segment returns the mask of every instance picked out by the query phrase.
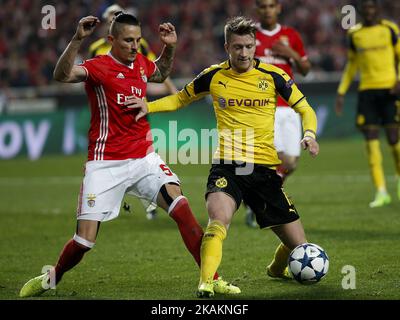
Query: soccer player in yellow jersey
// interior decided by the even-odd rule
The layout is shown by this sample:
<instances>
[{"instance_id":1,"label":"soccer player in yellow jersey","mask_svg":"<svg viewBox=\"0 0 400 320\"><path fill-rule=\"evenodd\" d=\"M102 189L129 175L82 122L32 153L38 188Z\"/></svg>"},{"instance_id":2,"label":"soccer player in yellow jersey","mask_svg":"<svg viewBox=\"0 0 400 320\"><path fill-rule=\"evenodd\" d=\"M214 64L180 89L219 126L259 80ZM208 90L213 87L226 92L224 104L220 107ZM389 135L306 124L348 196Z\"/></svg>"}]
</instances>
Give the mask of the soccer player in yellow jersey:
<instances>
[{"instance_id":1,"label":"soccer player in yellow jersey","mask_svg":"<svg viewBox=\"0 0 400 320\"><path fill-rule=\"evenodd\" d=\"M384 206L391 202L391 198L387 191L382 163L382 156L380 148L379 135L380 126L384 126L387 139L393 154L397 175L397 192L400 200L400 148L399 135L400 109L396 104L396 95L400 90L400 82L398 64L400 57L400 48L399 29L395 23L379 18L379 8L376 0L365 0L361 2L361 14L363 21L349 30L348 35L349 44L348 61L339 86L335 109L338 116L343 112L344 96L358 70L360 78L356 124L363 134L366 141L368 158L371 175L376 191L375 199L368 205L372 208Z\"/></svg>"},{"instance_id":2,"label":"soccer player in yellow jersey","mask_svg":"<svg viewBox=\"0 0 400 320\"><path fill-rule=\"evenodd\" d=\"M215 288L212 284L212 275L219 266L222 256L222 245L234 214L244 200L255 213L257 222L262 229L271 228L281 240L273 261L267 268L269 274L283 278L287 276L287 261L290 251L298 245L307 242L303 228L296 209L282 188L282 179L276 174L276 167L281 163L274 146L274 116L278 94L284 98L295 111L301 115L304 130L302 144L315 157L320 150L316 139L317 120L314 112L292 79L281 69L269 64L265 64L254 58L256 46L256 26L253 21L244 17L237 17L228 21L225 27L225 48L229 56L227 61L208 67L178 93L149 103L136 98L129 99L126 103L128 107L139 108L137 120L149 112L173 111L205 96L211 94L218 127L219 142L207 182L206 203L209 216L209 222L203 238L201 250L201 272L198 293L199 297L213 297Z\"/></svg>"}]
</instances>

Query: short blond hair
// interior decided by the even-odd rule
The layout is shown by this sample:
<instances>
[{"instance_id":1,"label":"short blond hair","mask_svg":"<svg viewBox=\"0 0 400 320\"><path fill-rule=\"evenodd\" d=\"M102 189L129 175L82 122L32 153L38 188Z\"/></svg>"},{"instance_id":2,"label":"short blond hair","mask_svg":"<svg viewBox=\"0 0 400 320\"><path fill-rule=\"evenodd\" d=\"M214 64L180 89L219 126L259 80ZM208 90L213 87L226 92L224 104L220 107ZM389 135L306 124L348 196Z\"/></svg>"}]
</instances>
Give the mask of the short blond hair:
<instances>
[{"instance_id":1,"label":"short blond hair","mask_svg":"<svg viewBox=\"0 0 400 320\"><path fill-rule=\"evenodd\" d=\"M224 30L225 42L228 43L232 34L243 35L251 34L255 39L256 35L256 24L252 19L244 17L245 16L238 16L232 18L228 20L224 28Z\"/></svg>"}]
</instances>

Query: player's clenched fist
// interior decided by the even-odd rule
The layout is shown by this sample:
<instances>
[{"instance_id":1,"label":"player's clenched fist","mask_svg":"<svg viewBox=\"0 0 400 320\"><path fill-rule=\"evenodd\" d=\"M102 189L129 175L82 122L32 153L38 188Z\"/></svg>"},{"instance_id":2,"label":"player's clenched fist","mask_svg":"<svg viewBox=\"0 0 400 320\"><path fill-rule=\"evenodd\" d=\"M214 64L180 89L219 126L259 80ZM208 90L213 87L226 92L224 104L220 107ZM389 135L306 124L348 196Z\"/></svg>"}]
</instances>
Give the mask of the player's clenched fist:
<instances>
[{"instance_id":1,"label":"player's clenched fist","mask_svg":"<svg viewBox=\"0 0 400 320\"><path fill-rule=\"evenodd\" d=\"M177 42L177 36L175 28L171 23L164 23L159 26L159 32L161 41L165 43L167 45L175 45Z\"/></svg>"},{"instance_id":2,"label":"player's clenched fist","mask_svg":"<svg viewBox=\"0 0 400 320\"><path fill-rule=\"evenodd\" d=\"M95 28L100 22L100 20L96 17L92 16L88 16L81 19L80 20L75 34L74 37L76 40L81 40L87 37L92 34Z\"/></svg>"}]
</instances>

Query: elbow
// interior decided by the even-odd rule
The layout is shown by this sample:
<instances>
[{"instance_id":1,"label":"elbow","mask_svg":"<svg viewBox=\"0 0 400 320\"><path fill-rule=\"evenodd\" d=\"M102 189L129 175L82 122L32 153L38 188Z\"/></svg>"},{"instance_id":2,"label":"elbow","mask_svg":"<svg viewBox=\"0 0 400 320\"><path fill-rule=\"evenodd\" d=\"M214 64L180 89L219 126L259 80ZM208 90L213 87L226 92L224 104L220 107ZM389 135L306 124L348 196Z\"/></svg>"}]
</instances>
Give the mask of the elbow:
<instances>
[{"instance_id":1,"label":"elbow","mask_svg":"<svg viewBox=\"0 0 400 320\"><path fill-rule=\"evenodd\" d=\"M54 75L53 74L53 78L55 81L62 82L63 82L61 77Z\"/></svg>"},{"instance_id":2,"label":"elbow","mask_svg":"<svg viewBox=\"0 0 400 320\"><path fill-rule=\"evenodd\" d=\"M54 70L53 73L53 79L57 81L62 82L62 78L59 72L56 71L58 70Z\"/></svg>"},{"instance_id":3,"label":"elbow","mask_svg":"<svg viewBox=\"0 0 400 320\"><path fill-rule=\"evenodd\" d=\"M53 79L59 82L68 82L68 77L55 71L53 73Z\"/></svg>"},{"instance_id":4,"label":"elbow","mask_svg":"<svg viewBox=\"0 0 400 320\"><path fill-rule=\"evenodd\" d=\"M68 82L69 76L60 68L57 67L59 66L56 66L53 72L53 79L59 82Z\"/></svg>"},{"instance_id":5,"label":"elbow","mask_svg":"<svg viewBox=\"0 0 400 320\"><path fill-rule=\"evenodd\" d=\"M307 76L307 75L309 72L311 68L311 66L312 65L308 64L307 65L303 67L300 71L303 77Z\"/></svg>"},{"instance_id":6,"label":"elbow","mask_svg":"<svg viewBox=\"0 0 400 320\"><path fill-rule=\"evenodd\" d=\"M303 60L299 63L297 65L299 73L304 77L308 74L311 68L311 64L309 60L307 59L305 60Z\"/></svg>"},{"instance_id":7,"label":"elbow","mask_svg":"<svg viewBox=\"0 0 400 320\"><path fill-rule=\"evenodd\" d=\"M166 72L168 73L161 74L161 76L157 82L162 83L169 77L170 72Z\"/></svg>"},{"instance_id":8,"label":"elbow","mask_svg":"<svg viewBox=\"0 0 400 320\"><path fill-rule=\"evenodd\" d=\"M307 76L307 74L308 74L310 69L304 69L306 70L302 70L301 73L303 77Z\"/></svg>"}]
</instances>

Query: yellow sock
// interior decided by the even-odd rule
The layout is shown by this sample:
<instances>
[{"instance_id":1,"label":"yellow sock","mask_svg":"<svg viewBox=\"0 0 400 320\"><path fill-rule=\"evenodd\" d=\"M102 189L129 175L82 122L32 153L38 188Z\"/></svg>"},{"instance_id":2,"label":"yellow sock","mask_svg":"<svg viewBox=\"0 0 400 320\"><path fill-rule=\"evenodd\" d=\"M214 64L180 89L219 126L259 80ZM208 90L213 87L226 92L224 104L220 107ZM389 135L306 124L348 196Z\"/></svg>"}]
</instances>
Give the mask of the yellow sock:
<instances>
[{"instance_id":1,"label":"yellow sock","mask_svg":"<svg viewBox=\"0 0 400 320\"><path fill-rule=\"evenodd\" d=\"M273 274L282 274L287 265L289 255L291 251L291 250L282 243L280 243L275 252L274 258L273 260L268 267Z\"/></svg>"},{"instance_id":2,"label":"yellow sock","mask_svg":"<svg viewBox=\"0 0 400 320\"><path fill-rule=\"evenodd\" d=\"M397 172L397 176L400 176L400 142L399 142L396 144L391 146L392 152L394 158L396 171Z\"/></svg>"},{"instance_id":3,"label":"yellow sock","mask_svg":"<svg viewBox=\"0 0 400 320\"><path fill-rule=\"evenodd\" d=\"M222 256L222 247L223 241L226 237L227 231L223 223L219 221L215 220L210 222L206 229L202 240L201 249L201 262L200 279L200 283L204 282L211 281L221 262Z\"/></svg>"},{"instance_id":4,"label":"yellow sock","mask_svg":"<svg viewBox=\"0 0 400 320\"><path fill-rule=\"evenodd\" d=\"M369 164L372 178L375 188L379 191L386 191L386 186L384 174L382 164L382 156L380 148L380 144L379 140L367 140L367 151Z\"/></svg>"}]
</instances>

